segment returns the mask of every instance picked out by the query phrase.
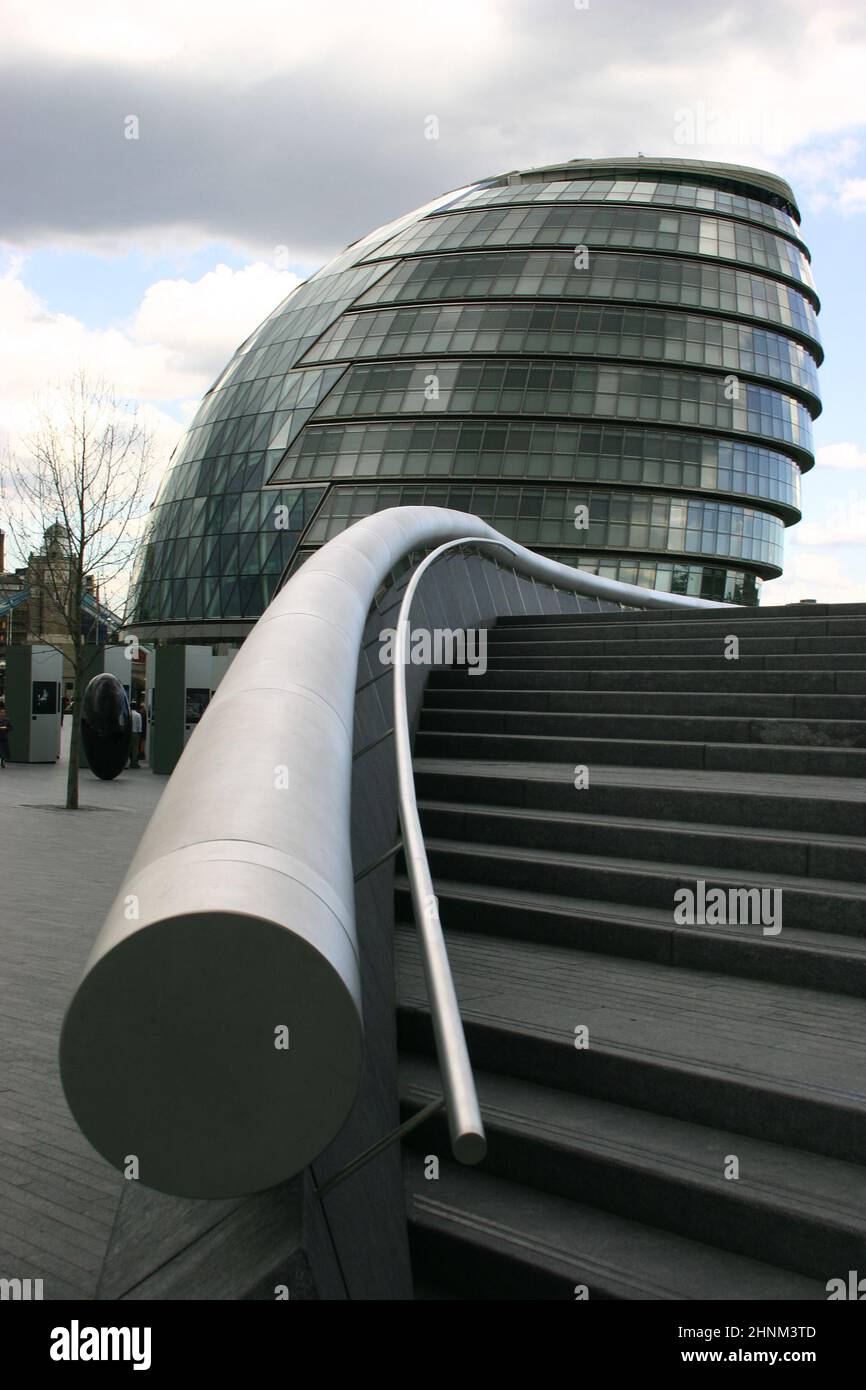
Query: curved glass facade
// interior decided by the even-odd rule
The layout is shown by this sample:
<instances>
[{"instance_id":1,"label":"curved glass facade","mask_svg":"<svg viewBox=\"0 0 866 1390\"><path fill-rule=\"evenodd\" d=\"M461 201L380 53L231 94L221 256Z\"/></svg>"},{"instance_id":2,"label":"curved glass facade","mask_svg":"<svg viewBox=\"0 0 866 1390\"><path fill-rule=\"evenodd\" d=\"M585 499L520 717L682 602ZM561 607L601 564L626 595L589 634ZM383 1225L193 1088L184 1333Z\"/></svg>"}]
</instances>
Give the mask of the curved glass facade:
<instances>
[{"instance_id":1,"label":"curved glass facade","mask_svg":"<svg viewBox=\"0 0 866 1390\"><path fill-rule=\"evenodd\" d=\"M792 459L774 451L703 435L588 425L467 422L452 424L352 424L304 431L285 457L280 473L297 483L354 478L546 479L552 481L594 481L735 494L773 501L799 517L800 469Z\"/></svg>"},{"instance_id":2,"label":"curved glass facade","mask_svg":"<svg viewBox=\"0 0 866 1390\"><path fill-rule=\"evenodd\" d=\"M811 448L811 417L805 408L790 396L746 382L736 382L736 398L727 399L717 377L680 371L534 360L463 361L429 358L421 362L353 365L347 369L312 415L310 424L327 419L403 416L461 415L503 418L518 416L636 420L695 426L764 437L778 444L786 443L809 456ZM289 476L281 465L274 477L281 479Z\"/></svg>"},{"instance_id":3,"label":"curved glass facade","mask_svg":"<svg viewBox=\"0 0 866 1390\"><path fill-rule=\"evenodd\" d=\"M686 213L607 207L601 208L531 207L451 213L404 230L373 254L374 259L446 250L488 249L503 246L618 248L723 259L743 265L764 268L815 289L806 255L793 243L766 230L719 218Z\"/></svg>"},{"instance_id":4,"label":"curved glass facade","mask_svg":"<svg viewBox=\"0 0 866 1390\"><path fill-rule=\"evenodd\" d=\"M646 493L615 492L594 488L484 487L476 484L473 488L448 487L406 488L405 504L453 507L476 514L529 548L546 552L570 529L575 531L578 509L585 506L589 517L579 534L591 550L606 549L651 550L701 556L709 551L722 559L753 560L766 565L781 566L783 524L778 518L749 507ZM398 505L393 486L334 488L309 531L310 544L322 545L352 522L382 508Z\"/></svg>"},{"instance_id":5,"label":"curved glass facade","mask_svg":"<svg viewBox=\"0 0 866 1390\"><path fill-rule=\"evenodd\" d=\"M746 374L788 384L818 399L818 385L815 358L800 344L777 333L745 324L668 311L575 305L442 304L437 306L384 310L377 313L347 313L305 354L302 365L364 358L477 354L525 354L530 356L630 360L673 363Z\"/></svg>"},{"instance_id":6,"label":"curved glass facade","mask_svg":"<svg viewBox=\"0 0 866 1390\"><path fill-rule=\"evenodd\" d=\"M353 521L382 507L421 502L472 511L531 548L602 574L662 589L753 604L763 579L781 573L783 529L799 519L800 473L813 465L811 424L818 411L818 301L792 192L777 177L731 166L643 158L550 167L489 179L449 194L358 241L292 293L239 349L206 397L171 461L153 510L134 579L136 625L152 636L235 637L260 615L279 583L307 554Z\"/></svg>"},{"instance_id":7,"label":"curved glass facade","mask_svg":"<svg viewBox=\"0 0 866 1390\"><path fill-rule=\"evenodd\" d=\"M803 336L816 361L822 360L815 308L799 291L774 280L708 264L642 256L621 256L599 253L591 257L586 270L577 271L572 253L515 252L468 256L450 255L408 260L391 267L375 287L359 298L358 307L384 303L443 301L478 298L488 300L501 298L618 301L673 305L761 320Z\"/></svg>"},{"instance_id":8,"label":"curved glass facade","mask_svg":"<svg viewBox=\"0 0 866 1390\"><path fill-rule=\"evenodd\" d=\"M605 203L651 205L715 213L773 228L805 248L799 236L798 224L789 213L753 199L729 194L720 189L641 178L637 179L600 179L560 180L534 183L529 191L525 184L486 187L468 192L454 205L461 207L495 207L503 204L552 203Z\"/></svg>"}]
</instances>

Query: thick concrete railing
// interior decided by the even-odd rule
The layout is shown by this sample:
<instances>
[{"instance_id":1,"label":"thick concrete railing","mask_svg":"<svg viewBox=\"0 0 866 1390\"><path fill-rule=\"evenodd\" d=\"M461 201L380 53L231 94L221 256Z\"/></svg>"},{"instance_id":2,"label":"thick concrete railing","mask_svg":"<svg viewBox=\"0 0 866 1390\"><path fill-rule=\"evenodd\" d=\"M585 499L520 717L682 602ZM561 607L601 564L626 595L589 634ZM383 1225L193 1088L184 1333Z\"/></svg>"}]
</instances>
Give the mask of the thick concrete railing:
<instances>
[{"instance_id":1,"label":"thick concrete railing","mask_svg":"<svg viewBox=\"0 0 866 1390\"><path fill-rule=\"evenodd\" d=\"M466 513L422 507L385 510L349 528L312 556L273 601L245 642L174 771L102 929L63 1023L60 1072L69 1105L86 1137L116 1167L127 1170L133 1156L141 1183L164 1192L205 1198L261 1191L297 1174L325 1150L353 1108L362 1075L363 1043L359 948L356 937L350 812L353 765L353 724L359 656L370 610L383 583L406 559L460 537L508 545L507 567L524 580L617 605L652 608L721 606L599 578L535 555Z\"/></svg>"}]
</instances>

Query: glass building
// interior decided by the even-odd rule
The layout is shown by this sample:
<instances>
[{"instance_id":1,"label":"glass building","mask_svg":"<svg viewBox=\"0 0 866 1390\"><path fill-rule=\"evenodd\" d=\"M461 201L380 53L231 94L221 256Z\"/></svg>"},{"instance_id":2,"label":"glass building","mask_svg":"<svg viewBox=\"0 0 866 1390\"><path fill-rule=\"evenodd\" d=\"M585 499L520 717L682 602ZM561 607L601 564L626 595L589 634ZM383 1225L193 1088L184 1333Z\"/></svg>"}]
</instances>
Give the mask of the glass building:
<instances>
[{"instance_id":1,"label":"glass building","mask_svg":"<svg viewBox=\"0 0 866 1390\"><path fill-rule=\"evenodd\" d=\"M446 195L357 241L299 287L246 339L207 394L164 476L134 578L136 627L145 635L220 641L242 635L265 608L284 576L338 531L372 511L397 504L424 503L472 511L524 545L593 572L665 590L756 604L762 580L781 574L783 529L800 518L800 476L814 464L811 423L818 414L819 306L792 189L776 176L738 165L643 158L574 161L482 180Z\"/></svg>"}]
</instances>

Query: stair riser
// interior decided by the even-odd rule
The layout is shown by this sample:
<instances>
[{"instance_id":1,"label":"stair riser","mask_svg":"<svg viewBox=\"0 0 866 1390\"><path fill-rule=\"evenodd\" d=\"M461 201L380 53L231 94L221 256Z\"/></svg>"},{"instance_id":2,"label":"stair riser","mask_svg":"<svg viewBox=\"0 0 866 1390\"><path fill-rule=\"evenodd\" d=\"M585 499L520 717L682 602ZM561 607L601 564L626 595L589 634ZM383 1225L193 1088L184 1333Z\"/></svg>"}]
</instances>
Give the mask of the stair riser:
<instances>
[{"instance_id":1,"label":"stair riser","mask_svg":"<svg viewBox=\"0 0 866 1390\"><path fill-rule=\"evenodd\" d=\"M505 855L488 856L471 850L443 849L428 845L428 858L434 879L446 879L472 885L479 885L615 903L629 903L670 913L674 928L675 892L684 888L694 891L699 877L709 888L761 888L765 886L758 872L743 872L741 884L732 885L714 877L711 870L693 877L666 873L661 865L657 872L634 870L556 862L542 857L513 859ZM784 925L857 937L866 937L866 898L785 886L781 896L782 932L763 934L760 924L750 928L757 940L784 936Z\"/></svg>"},{"instance_id":2,"label":"stair riser","mask_svg":"<svg viewBox=\"0 0 866 1390\"><path fill-rule=\"evenodd\" d=\"M863 884L866 894L866 848L858 846L812 845L804 840L760 838L665 827L614 825L586 820L575 824L566 820L500 815L446 807L423 806L421 817L425 836L452 840L464 845L510 845L524 849L643 859L659 864L670 863L703 865L712 864L716 868L851 881Z\"/></svg>"},{"instance_id":3,"label":"stair riser","mask_svg":"<svg viewBox=\"0 0 866 1390\"><path fill-rule=\"evenodd\" d=\"M737 692L741 694L820 694L866 695L866 673L810 669L778 671L731 669L731 663L726 663L724 668L712 671L687 669L669 670L547 670L524 666L519 669L489 670L483 675L472 676L460 668L444 668L430 672L430 686L434 689L454 689L469 684L481 689L486 685L497 688L561 691L617 691L644 690L685 694L692 692Z\"/></svg>"},{"instance_id":4,"label":"stair riser","mask_svg":"<svg viewBox=\"0 0 866 1390\"><path fill-rule=\"evenodd\" d=\"M707 622L654 623L644 620L630 625L623 623L610 625L609 631L600 623L516 623L504 626L498 624L490 629L490 643L501 644L554 640L558 642L613 642L621 644L667 642L690 643L722 642L729 635L736 635L756 648L766 642L766 651L779 650L771 644L782 642L808 643L813 642L826 644L813 647L803 645L798 649L819 651L846 650L849 639L857 644L851 649L860 650L859 642L866 642L866 620L853 618L835 620L743 621L735 619Z\"/></svg>"},{"instance_id":5,"label":"stair riser","mask_svg":"<svg viewBox=\"0 0 866 1390\"><path fill-rule=\"evenodd\" d=\"M825 1282L836 1267L855 1268L862 1264L863 1234L813 1219L788 1209L781 1211L721 1176L714 1185L707 1176L687 1174L673 1165L668 1173L650 1165L635 1166L608 1156L581 1152L574 1146L548 1141L498 1123L485 1114L488 1153L483 1169L503 1178L768 1263L773 1263ZM408 1143L419 1154L449 1152L448 1124L437 1116L409 1137ZM408 1121L421 1107L421 1101L403 1098L400 1118ZM723 1171L726 1154L719 1152L719 1173Z\"/></svg>"},{"instance_id":6,"label":"stair riser","mask_svg":"<svg viewBox=\"0 0 866 1390\"><path fill-rule=\"evenodd\" d=\"M440 916L447 929L480 932L494 937L526 941L686 969L704 970L736 977L839 993L858 998L866 998L866 960L787 946L783 932L768 951L765 938L758 936L749 941L720 935L723 929L668 927L598 918L576 904L574 914L569 916L539 908L491 903L458 897L445 890L438 893ZM412 910L408 891L397 890L397 917L409 923Z\"/></svg>"},{"instance_id":7,"label":"stair riser","mask_svg":"<svg viewBox=\"0 0 866 1390\"><path fill-rule=\"evenodd\" d=\"M587 612L578 614L565 612L551 615L519 615L498 617L496 627L524 626L528 623L549 625L572 624L627 624L636 622L636 612L641 623L687 624L725 622L731 621L767 624L779 622L800 621L866 619L866 603L836 604L782 605L762 608L733 606L704 610L698 614L694 609L675 608Z\"/></svg>"},{"instance_id":8,"label":"stair riser","mask_svg":"<svg viewBox=\"0 0 866 1390\"><path fill-rule=\"evenodd\" d=\"M646 637L623 640L610 638L601 640L541 637L523 640L496 634L494 629L487 637L487 651L491 658L526 656L531 658L564 657L626 657L641 666L647 658L655 656L680 656L690 659L724 657L729 636L737 635L739 643L739 659L789 655L796 657L819 656L866 655L866 635L842 638L766 637L744 637L727 632L709 638L655 639Z\"/></svg>"},{"instance_id":9,"label":"stair riser","mask_svg":"<svg viewBox=\"0 0 866 1390\"><path fill-rule=\"evenodd\" d=\"M649 1097L653 1112L738 1133L852 1162L862 1162L866 1147L866 1113L840 1103L830 1104L752 1082L678 1068L662 1061L597 1047L578 1052L566 1039L558 1041L463 1019L472 1064L480 1069L637 1108L646 1108ZM398 1010L399 1046L432 1057L434 1053L432 1026L427 1012L401 1005Z\"/></svg>"},{"instance_id":10,"label":"stair riser","mask_svg":"<svg viewBox=\"0 0 866 1390\"><path fill-rule=\"evenodd\" d=\"M480 684L474 679L455 689L432 688L425 691L424 709L496 709L535 712L675 715L737 718L744 714L744 698L737 694L728 695L693 693L682 695L644 692L638 695L618 692L586 692L498 689ZM769 719L820 719L862 720L866 714L866 699L858 696L838 696L798 697L791 695L753 695L748 696L748 712L751 717Z\"/></svg>"},{"instance_id":11,"label":"stair riser","mask_svg":"<svg viewBox=\"0 0 866 1390\"><path fill-rule=\"evenodd\" d=\"M758 655L741 654L738 659L728 659L720 651L718 655L689 653L667 654L632 652L626 655L608 655L567 654L552 646L543 652L536 649L507 654L488 649L486 666L489 671L509 670L528 666L543 670L579 671L584 670L609 671L636 669L645 671L664 670L708 671L736 669L746 671L772 671L781 670L818 672L823 671L866 671L866 653Z\"/></svg>"},{"instance_id":12,"label":"stair riser","mask_svg":"<svg viewBox=\"0 0 866 1390\"><path fill-rule=\"evenodd\" d=\"M412 1217L409 1223L410 1251L413 1271L417 1282L429 1277L432 1282L446 1285L454 1298L475 1301L575 1301L574 1286L578 1282L573 1270L544 1268L539 1256L525 1260L516 1260L511 1250L497 1250L477 1244L456 1226L452 1236L432 1229ZM602 1282L594 1282L588 1289L593 1300L607 1300L614 1296ZM620 1290L618 1297L626 1297L626 1291Z\"/></svg>"},{"instance_id":13,"label":"stair riser","mask_svg":"<svg viewBox=\"0 0 866 1390\"><path fill-rule=\"evenodd\" d=\"M416 787L433 878L455 968L466 1037L485 1112L489 1156L477 1171L451 1163L447 1120L442 1113L406 1139L412 1262L438 1288L468 1299L574 1299L574 1285L588 1283L592 1298L823 1298L827 1278L864 1266L866 1243L857 1214L858 1177L827 1174L806 1153L862 1165L866 1151L866 1111L858 1082L857 1028L866 975L866 801L854 799L866 776L866 604L760 610L674 610L505 618L489 631L485 675L454 668L431 672L416 736ZM398 945L406 989L396 1017L403 1067L402 1117L409 1118L440 1088L432 1024L415 949L401 924ZM695 890L700 879L707 889L768 888L783 925L683 925L674 919L678 889ZM412 906L402 856L396 858L397 923L411 922ZM582 998L593 1030L588 1050L573 1046ZM722 1293L695 1292L694 1250ZM743 1183L724 1181L725 1148L742 1154ZM419 1179L429 1152L442 1159L441 1184ZM605 1112L567 1099L568 1093L630 1109ZM587 765L590 786L577 790L572 770ZM739 660L725 658L726 637L739 636ZM696 1128L670 1133L664 1115ZM772 1147L751 1151L749 1135ZM761 1265L734 1269L738 1257ZM440 759L440 771L417 766Z\"/></svg>"},{"instance_id":14,"label":"stair riser","mask_svg":"<svg viewBox=\"0 0 866 1390\"><path fill-rule=\"evenodd\" d=\"M420 799L511 806L542 810L620 815L770 829L810 831L818 824L825 835L866 836L866 804L823 799L757 795L658 787L606 785L592 780L587 788L576 792L571 776L558 781L506 777L461 775L417 769L416 790Z\"/></svg>"},{"instance_id":15,"label":"stair riser","mask_svg":"<svg viewBox=\"0 0 866 1390\"><path fill-rule=\"evenodd\" d=\"M515 735L446 733L420 730L416 737L415 750L417 757L568 763L572 765L686 768L721 771L772 772L788 775L866 777L866 750L799 747L792 749L756 744L746 746L696 743L642 742L611 738L522 737Z\"/></svg>"},{"instance_id":16,"label":"stair riser","mask_svg":"<svg viewBox=\"0 0 866 1390\"><path fill-rule=\"evenodd\" d=\"M866 748L866 721L791 720L684 716L635 715L546 712L536 714L532 722L532 734L555 736L687 741L798 745L811 747ZM528 724L524 711L468 710L446 710L424 707L419 728L428 731L504 733L524 733Z\"/></svg>"}]
</instances>

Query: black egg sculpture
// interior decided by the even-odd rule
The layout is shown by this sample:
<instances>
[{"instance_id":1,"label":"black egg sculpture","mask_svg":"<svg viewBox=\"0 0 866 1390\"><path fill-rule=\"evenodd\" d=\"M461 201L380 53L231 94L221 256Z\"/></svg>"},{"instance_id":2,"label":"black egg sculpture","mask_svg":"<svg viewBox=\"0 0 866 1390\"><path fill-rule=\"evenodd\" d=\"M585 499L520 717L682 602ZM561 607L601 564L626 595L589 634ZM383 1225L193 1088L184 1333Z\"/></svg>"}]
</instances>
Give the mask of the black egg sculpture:
<instances>
[{"instance_id":1,"label":"black egg sculpture","mask_svg":"<svg viewBox=\"0 0 866 1390\"><path fill-rule=\"evenodd\" d=\"M110 780L118 776L125 766L129 756L131 740L131 717L129 701L124 687L114 675L104 673L94 677L87 686L83 697L81 721L81 739L90 768L101 780Z\"/></svg>"}]
</instances>

